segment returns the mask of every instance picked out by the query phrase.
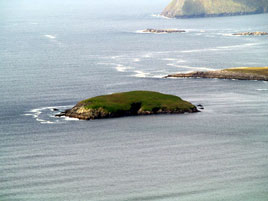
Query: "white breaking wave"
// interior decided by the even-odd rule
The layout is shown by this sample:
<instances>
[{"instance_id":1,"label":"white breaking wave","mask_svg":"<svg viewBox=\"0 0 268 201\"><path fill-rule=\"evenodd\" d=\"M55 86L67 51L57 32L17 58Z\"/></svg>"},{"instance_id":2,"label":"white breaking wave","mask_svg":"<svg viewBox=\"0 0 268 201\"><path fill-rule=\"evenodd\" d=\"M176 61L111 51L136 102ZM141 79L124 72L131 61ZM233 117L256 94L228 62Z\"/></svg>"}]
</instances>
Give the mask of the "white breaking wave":
<instances>
[{"instance_id":1,"label":"white breaking wave","mask_svg":"<svg viewBox=\"0 0 268 201\"><path fill-rule=\"evenodd\" d=\"M268 91L268 89L255 89L258 91Z\"/></svg>"},{"instance_id":2,"label":"white breaking wave","mask_svg":"<svg viewBox=\"0 0 268 201\"><path fill-rule=\"evenodd\" d=\"M135 77L144 78L149 76L150 74L151 73L146 73L142 71L138 70L133 72L137 73L133 75Z\"/></svg>"},{"instance_id":3,"label":"white breaking wave","mask_svg":"<svg viewBox=\"0 0 268 201\"><path fill-rule=\"evenodd\" d=\"M78 118L64 117L64 120L69 121L79 121L79 119Z\"/></svg>"},{"instance_id":4,"label":"white breaking wave","mask_svg":"<svg viewBox=\"0 0 268 201\"><path fill-rule=\"evenodd\" d=\"M138 58L134 58L133 61L134 62L140 62L142 60Z\"/></svg>"},{"instance_id":5,"label":"white breaking wave","mask_svg":"<svg viewBox=\"0 0 268 201\"><path fill-rule=\"evenodd\" d=\"M219 49L229 49L227 50L231 49L235 49L245 47L249 47L258 45L261 43L248 43L239 45L227 46L220 46L216 48Z\"/></svg>"},{"instance_id":6,"label":"white breaking wave","mask_svg":"<svg viewBox=\"0 0 268 201\"><path fill-rule=\"evenodd\" d=\"M209 68L205 67L196 67L186 66L178 65L170 63L166 65L171 66L178 68L189 69L195 70L194 71L201 70L210 71L214 71L218 69Z\"/></svg>"},{"instance_id":7,"label":"white breaking wave","mask_svg":"<svg viewBox=\"0 0 268 201\"><path fill-rule=\"evenodd\" d=\"M169 19L169 20L174 18L171 18L164 16L160 14L152 14L151 16L153 17L165 19Z\"/></svg>"},{"instance_id":8,"label":"white breaking wave","mask_svg":"<svg viewBox=\"0 0 268 201\"><path fill-rule=\"evenodd\" d=\"M187 61L180 59L175 62L177 63L185 63Z\"/></svg>"},{"instance_id":9,"label":"white breaking wave","mask_svg":"<svg viewBox=\"0 0 268 201\"><path fill-rule=\"evenodd\" d=\"M38 122L42 124L49 124L62 123L59 118L56 118L56 114L60 113L60 112L72 107L73 106L51 106L49 107L44 107L33 109L24 114L26 116L31 116ZM78 120L74 118L69 118L65 117L61 119L68 120Z\"/></svg>"},{"instance_id":10,"label":"white breaking wave","mask_svg":"<svg viewBox=\"0 0 268 201\"><path fill-rule=\"evenodd\" d=\"M173 58L165 58L161 60L166 61L177 63L186 63L186 60ZM174 63L174 65L175 65L175 64Z\"/></svg>"},{"instance_id":11,"label":"white breaking wave","mask_svg":"<svg viewBox=\"0 0 268 201\"><path fill-rule=\"evenodd\" d=\"M112 56L109 58L113 59L117 59L123 56Z\"/></svg>"},{"instance_id":12,"label":"white breaking wave","mask_svg":"<svg viewBox=\"0 0 268 201\"><path fill-rule=\"evenodd\" d=\"M151 53L147 53L142 56L144 58L149 58L153 56Z\"/></svg>"},{"instance_id":13,"label":"white breaking wave","mask_svg":"<svg viewBox=\"0 0 268 201\"><path fill-rule=\"evenodd\" d=\"M116 66L115 69L119 72L125 72L130 69L132 69L132 67L120 65L120 64Z\"/></svg>"},{"instance_id":14,"label":"white breaking wave","mask_svg":"<svg viewBox=\"0 0 268 201\"><path fill-rule=\"evenodd\" d=\"M198 49L192 50L188 50L180 51L183 53L193 53L197 52L212 51L217 51L220 49L214 48L206 48L202 49Z\"/></svg>"},{"instance_id":15,"label":"white breaking wave","mask_svg":"<svg viewBox=\"0 0 268 201\"><path fill-rule=\"evenodd\" d=\"M135 31L135 33L144 34L152 34L149 32L144 32L144 30L139 30Z\"/></svg>"},{"instance_id":16,"label":"white breaking wave","mask_svg":"<svg viewBox=\"0 0 268 201\"><path fill-rule=\"evenodd\" d=\"M261 44L259 43L248 43L239 45L227 46L221 46L213 48L196 49L192 50L185 50L180 52L183 53L193 53L197 52L212 51L217 51L224 50L228 49L228 50L240 48L247 47L255 46Z\"/></svg>"},{"instance_id":17,"label":"white breaking wave","mask_svg":"<svg viewBox=\"0 0 268 201\"><path fill-rule=\"evenodd\" d=\"M235 36L231 33L222 33L224 34L220 34L218 35L227 36Z\"/></svg>"},{"instance_id":18,"label":"white breaking wave","mask_svg":"<svg viewBox=\"0 0 268 201\"><path fill-rule=\"evenodd\" d=\"M166 74L162 74L150 76L153 78L161 78L165 77L168 73Z\"/></svg>"},{"instance_id":19,"label":"white breaking wave","mask_svg":"<svg viewBox=\"0 0 268 201\"><path fill-rule=\"evenodd\" d=\"M43 35L46 37L50 39L56 39L56 36L50 35Z\"/></svg>"}]
</instances>

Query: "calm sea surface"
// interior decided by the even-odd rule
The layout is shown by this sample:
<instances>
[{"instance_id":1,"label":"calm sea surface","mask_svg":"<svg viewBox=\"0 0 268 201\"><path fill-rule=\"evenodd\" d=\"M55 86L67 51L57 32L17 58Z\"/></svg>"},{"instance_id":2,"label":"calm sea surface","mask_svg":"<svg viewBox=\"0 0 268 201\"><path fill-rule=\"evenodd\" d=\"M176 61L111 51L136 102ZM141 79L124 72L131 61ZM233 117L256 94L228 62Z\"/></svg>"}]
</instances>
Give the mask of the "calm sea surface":
<instances>
[{"instance_id":1,"label":"calm sea surface","mask_svg":"<svg viewBox=\"0 0 268 201\"><path fill-rule=\"evenodd\" d=\"M1 0L0 7L0 201L7 201L184 201L268 201L268 82L207 79L163 79L162 77L171 73L245 66L268 66L268 37L244 37L232 36L232 33L248 31L268 31L268 14L230 17L195 19L167 19L157 16L169 1L165 0L145 1L138 0L133 2L125 0L116 1L58 0ZM93 96L130 90L151 90L177 95L196 104L204 104L205 110L197 114L148 116L119 118L106 120L85 121L63 118L55 118L53 108L63 110L71 107L81 100ZM187 33L175 34L144 34L139 31L148 28L170 28L185 29Z\"/></svg>"}]
</instances>

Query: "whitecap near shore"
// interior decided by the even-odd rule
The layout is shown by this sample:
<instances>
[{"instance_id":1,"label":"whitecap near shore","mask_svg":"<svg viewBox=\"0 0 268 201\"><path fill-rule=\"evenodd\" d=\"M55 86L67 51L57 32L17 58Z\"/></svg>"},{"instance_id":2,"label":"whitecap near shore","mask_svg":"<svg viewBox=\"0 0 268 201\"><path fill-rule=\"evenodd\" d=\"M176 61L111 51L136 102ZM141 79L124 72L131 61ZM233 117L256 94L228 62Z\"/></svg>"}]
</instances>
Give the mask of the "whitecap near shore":
<instances>
[{"instance_id":1,"label":"whitecap near shore","mask_svg":"<svg viewBox=\"0 0 268 201\"><path fill-rule=\"evenodd\" d=\"M174 18L167 17L163 15L159 14L152 14L151 16L155 18L159 18L166 19L170 20Z\"/></svg>"},{"instance_id":2,"label":"whitecap near shore","mask_svg":"<svg viewBox=\"0 0 268 201\"><path fill-rule=\"evenodd\" d=\"M53 106L36 108L29 111L24 114L24 116L30 116L36 120L38 122L42 124L52 124L61 123L65 122L63 120L73 121L79 119L73 118L57 118L55 115L65 111L67 109L71 108L72 106L73 105L70 105L66 106Z\"/></svg>"},{"instance_id":3,"label":"whitecap near shore","mask_svg":"<svg viewBox=\"0 0 268 201\"><path fill-rule=\"evenodd\" d=\"M126 66L124 66L120 64L119 64L114 68L119 72L126 72L127 70L132 69L132 67Z\"/></svg>"}]
</instances>

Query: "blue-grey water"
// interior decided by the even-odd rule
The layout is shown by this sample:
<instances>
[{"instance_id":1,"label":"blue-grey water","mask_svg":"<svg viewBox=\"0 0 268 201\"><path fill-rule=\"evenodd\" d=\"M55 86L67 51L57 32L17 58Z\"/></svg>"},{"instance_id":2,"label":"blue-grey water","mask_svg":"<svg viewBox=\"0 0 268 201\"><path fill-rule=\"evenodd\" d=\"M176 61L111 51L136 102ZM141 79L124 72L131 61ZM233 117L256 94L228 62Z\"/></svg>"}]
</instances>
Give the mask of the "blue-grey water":
<instances>
[{"instance_id":1,"label":"blue-grey water","mask_svg":"<svg viewBox=\"0 0 268 201\"><path fill-rule=\"evenodd\" d=\"M268 14L229 17L190 19L167 19L157 16L170 0L141 1L113 0L88 1L84 0L0 0L0 201L86 201L268 201L268 82L208 79L163 79L162 77L171 73L245 66L268 66L268 37L232 37L232 33L247 31L268 31ZM195 114L130 117L105 120L85 121L63 118L55 118L53 108L63 110L72 106L81 100L93 96L130 90L151 90L177 95L196 104L202 104L206 108L200 113ZM147 28L170 28L185 29L187 33L175 34L143 34L138 31Z\"/></svg>"}]
</instances>

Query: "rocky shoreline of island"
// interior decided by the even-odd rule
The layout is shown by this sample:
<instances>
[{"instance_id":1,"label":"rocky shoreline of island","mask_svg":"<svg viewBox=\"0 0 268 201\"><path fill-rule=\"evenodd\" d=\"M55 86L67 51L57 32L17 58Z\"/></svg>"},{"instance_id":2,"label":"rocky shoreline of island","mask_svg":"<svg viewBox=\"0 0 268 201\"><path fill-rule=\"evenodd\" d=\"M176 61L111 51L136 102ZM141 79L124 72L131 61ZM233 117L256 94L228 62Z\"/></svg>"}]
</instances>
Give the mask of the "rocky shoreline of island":
<instances>
[{"instance_id":1,"label":"rocky shoreline of island","mask_svg":"<svg viewBox=\"0 0 268 201\"><path fill-rule=\"evenodd\" d=\"M198 71L187 73L181 73L173 74L165 76L165 78L208 78L227 79L246 80L247 80L268 81L268 67L253 68L247 67L244 67L240 68L233 68L220 70L210 71Z\"/></svg>"}]
</instances>

